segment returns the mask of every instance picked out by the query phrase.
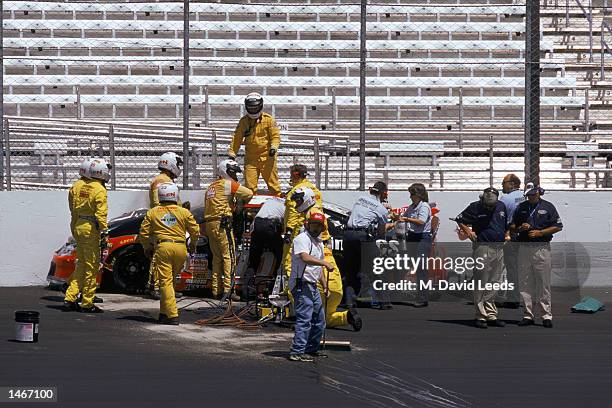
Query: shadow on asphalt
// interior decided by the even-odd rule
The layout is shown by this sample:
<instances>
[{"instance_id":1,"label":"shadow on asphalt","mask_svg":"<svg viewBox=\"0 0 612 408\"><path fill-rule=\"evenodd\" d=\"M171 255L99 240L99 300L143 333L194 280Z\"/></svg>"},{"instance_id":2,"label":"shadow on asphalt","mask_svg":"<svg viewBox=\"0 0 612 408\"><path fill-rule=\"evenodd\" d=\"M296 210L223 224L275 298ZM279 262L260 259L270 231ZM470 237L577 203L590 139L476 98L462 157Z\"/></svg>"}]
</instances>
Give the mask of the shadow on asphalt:
<instances>
[{"instance_id":1,"label":"shadow on asphalt","mask_svg":"<svg viewBox=\"0 0 612 408\"><path fill-rule=\"evenodd\" d=\"M138 322L145 323L157 323L157 319L152 317L146 316L121 316L123 317L118 317L117 320L125 320Z\"/></svg>"},{"instance_id":2,"label":"shadow on asphalt","mask_svg":"<svg viewBox=\"0 0 612 408\"><path fill-rule=\"evenodd\" d=\"M64 298L63 296L44 296L39 299L44 300L56 302L63 302Z\"/></svg>"},{"instance_id":3,"label":"shadow on asphalt","mask_svg":"<svg viewBox=\"0 0 612 408\"><path fill-rule=\"evenodd\" d=\"M272 351L266 351L261 354L269 357L287 359L289 356L289 352L285 350L281 351L276 350Z\"/></svg>"}]
</instances>

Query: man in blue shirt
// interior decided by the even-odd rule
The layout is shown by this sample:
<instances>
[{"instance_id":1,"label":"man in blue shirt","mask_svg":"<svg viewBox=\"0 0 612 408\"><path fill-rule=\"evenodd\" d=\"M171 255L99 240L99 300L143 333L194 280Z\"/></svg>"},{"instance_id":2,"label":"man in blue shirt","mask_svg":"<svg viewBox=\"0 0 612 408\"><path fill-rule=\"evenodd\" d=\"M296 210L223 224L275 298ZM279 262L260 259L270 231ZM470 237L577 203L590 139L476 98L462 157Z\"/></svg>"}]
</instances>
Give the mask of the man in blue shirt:
<instances>
[{"instance_id":1,"label":"man in blue shirt","mask_svg":"<svg viewBox=\"0 0 612 408\"><path fill-rule=\"evenodd\" d=\"M390 213L388 209L383 203L387 201L388 189L386 183L378 181L369 190L369 194L359 197L353 206L343 238L343 252L348 255L345 258L347 269L345 295L347 307L355 307L356 297L362 289L362 278L369 278L372 272L374 258L378 252L375 242L376 238L384 235L386 231L393 227L393 223L387 223ZM390 304L385 304L382 308L390 308ZM366 291L370 288L363 287Z\"/></svg>"},{"instance_id":2,"label":"man in blue shirt","mask_svg":"<svg viewBox=\"0 0 612 408\"><path fill-rule=\"evenodd\" d=\"M498 313L494 300L497 290L491 286L501 283L503 268L503 244L509 237L505 203L499 201L499 193L497 189L490 187L484 190L480 200L471 203L456 219L460 228L470 239L473 243L473 260L481 259L482 268L477 261L474 268L474 303L476 310L475 326L485 330L489 325L500 327L505 327L505 322L498 319Z\"/></svg>"},{"instance_id":3,"label":"man in blue shirt","mask_svg":"<svg viewBox=\"0 0 612 408\"><path fill-rule=\"evenodd\" d=\"M543 326L547 328L552 328L551 292L551 258L550 243L554 234L562 230L563 226L561 219L554 205L540 197L544 194L544 189L532 183L527 183L524 194L527 200L519 204L514 214L510 228L511 233L518 233L519 250L518 265L519 271L520 293L525 306L525 314L519 326L533 325L535 317L533 303L538 304L542 312Z\"/></svg>"},{"instance_id":4,"label":"man in blue shirt","mask_svg":"<svg viewBox=\"0 0 612 408\"><path fill-rule=\"evenodd\" d=\"M506 269L507 277L507 281L514 284L514 289L505 291L505 295L502 299L498 292L498 299L503 307L507 308L516 309L520 308L520 297L518 279L518 252L517 235L511 236L511 243L504 246L504 262ZM502 188L503 194L500 199L506 206L508 224L510 224L515 211L519 204L525 200L523 193L520 188L521 186L521 180L514 174L507 174L502 181Z\"/></svg>"}]
</instances>

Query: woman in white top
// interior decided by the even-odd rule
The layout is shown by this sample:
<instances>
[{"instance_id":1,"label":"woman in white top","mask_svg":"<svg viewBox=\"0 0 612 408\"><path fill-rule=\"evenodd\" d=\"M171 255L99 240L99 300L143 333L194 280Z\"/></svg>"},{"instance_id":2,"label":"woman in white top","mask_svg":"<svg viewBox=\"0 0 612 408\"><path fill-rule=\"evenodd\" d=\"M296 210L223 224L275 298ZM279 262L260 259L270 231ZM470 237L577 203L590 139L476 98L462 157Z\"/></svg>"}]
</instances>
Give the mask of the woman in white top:
<instances>
[{"instance_id":1,"label":"woman in white top","mask_svg":"<svg viewBox=\"0 0 612 408\"><path fill-rule=\"evenodd\" d=\"M428 194L425 186L420 183L414 183L408 188L412 203L400 219L401 222L406 222L406 241L409 254L413 257L429 257L432 245L431 232L431 223L432 217ZM418 291L417 302L413 305L416 307L424 307L428 306L428 294L426 288ZM428 268L419 268L416 272L419 283L428 281Z\"/></svg>"}]
</instances>

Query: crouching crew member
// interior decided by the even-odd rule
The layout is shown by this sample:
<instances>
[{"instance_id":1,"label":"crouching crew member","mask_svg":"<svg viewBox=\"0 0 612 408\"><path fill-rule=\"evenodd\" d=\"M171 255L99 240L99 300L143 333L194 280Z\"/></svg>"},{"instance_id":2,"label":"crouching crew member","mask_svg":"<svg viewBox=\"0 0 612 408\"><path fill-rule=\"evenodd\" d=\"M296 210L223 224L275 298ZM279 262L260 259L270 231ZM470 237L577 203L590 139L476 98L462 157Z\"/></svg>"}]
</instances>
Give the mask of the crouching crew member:
<instances>
[{"instance_id":1,"label":"crouching crew member","mask_svg":"<svg viewBox=\"0 0 612 408\"><path fill-rule=\"evenodd\" d=\"M510 228L511 232L518 232L519 250L518 260L519 280L519 285L521 297L525 306L524 316L518 326L526 326L534 324L534 302L542 311L543 327L552 328L551 287L551 254L550 243L554 234L562 230L563 226L561 219L555 207L552 203L541 198L544 193L544 189L531 183L527 183L524 194L527 200L519 204L515 212Z\"/></svg>"},{"instance_id":2,"label":"crouching crew member","mask_svg":"<svg viewBox=\"0 0 612 408\"><path fill-rule=\"evenodd\" d=\"M231 299L237 301L241 298L232 292L233 287L232 282L236 264L235 242L232 227L232 217L234 210L244 202L249 201L253 195L252 191L238 183L237 173L241 172L239 165L233 160L227 159L218 164L218 180L210 184L205 194L204 205L204 218L206 233L212 254L212 293L214 298L220 298L222 293L223 300Z\"/></svg>"},{"instance_id":3,"label":"crouching crew member","mask_svg":"<svg viewBox=\"0 0 612 408\"><path fill-rule=\"evenodd\" d=\"M178 205L179 197L179 190L177 185L173 183L163 183L158 186L158 195L160 204L148 211L141 225L138 239L148 256L155 259L154 272L159 278L160 288L160 307L159 322L163 324L178 325L179 321L173 282L175 277L181 272L187 258L186 233L190 235L190 252L195 252L195 248L199 234L199 227L190 211Z\"/></svg>"},{"instance_id":4,"label":"crouching crew member","mask_svg":"<svg viewBox=\"0 0 612 408\"><path fill-rule=\"evenodd\" d=\"M474 290L474 304L476 309L475 322L476 327L486 329L488 324L504 328L505 322L498 319L498 313L494 300L497 293L497 289L483 289L488 284L501 284L504 264L503 258L504 254L503 247L505 241L510 239L507 228L506 207L504 203L498 200L499 192L493 186L484 190L480 200L471 203L456 219L460 228L473 243L473 256L475 260L480 259L484 268L474 267L474 280L477 285Z\"/></svg>"},{"instance_id":5,"label":"crouching crew member","mask_svg":"<svg viewBox=\"0 0 612 408\"><path fill-rule=\"evenodd\" d=\"M355 331L360 331L362 327L362 319L354 307L344 311L336 311L341 302L343 297L342 278L331 248L326 244L324 247L324 260L333 266L333 271L323 268L322 272L329 294L324 302L326 321L326 326L330 328L344 326L348 324L352 326ZM319 283L318 286L321 297L326 297L324 286Z\"/></svg>"},{"instance_id":6,"label":"crouching crew member","mask_svg":"<svg viewBox=\"0 0 612 408\"><path fill-rule=\"evenodd\" d=\"M71 227L76 241L77 259L77 268L70 278L64 301L64 310L71 311L80 311L86 313L100 313L104 311L93 304L97 285L96 277L100 267L100 259L101 249L107 245L108 228L107 219L108 212L106 183L110 178L110 165L103 159L91 159L89 167L89 179L72 190L70 199L71 213ZM77 302L77 297L80 292L82 299L80 307Z\"/></svg>"},{"instance_id":7,"label":"crouching crew member","mask_svg":"<svg viewBox=\"0 0 612 408\"><path fill-rule=\"evenodd\" d=\"M325 216L319 212L312 212L306 222L305 231L299 234L293 242L292 253L292 268L289 281L289 288L295 301L294 305L296 319L295 332L289 356L290 361L313 361L313 357L321 356L319 352L320 343L325 327L325 313L320 294L317 288L317 281L321 284L325 293L327 293L326 283L321 270L323 266L329 271L333 270L333 266L328 262L324 260L323 244L320 237L324 227Z\"/></svg>"}]
</instances>

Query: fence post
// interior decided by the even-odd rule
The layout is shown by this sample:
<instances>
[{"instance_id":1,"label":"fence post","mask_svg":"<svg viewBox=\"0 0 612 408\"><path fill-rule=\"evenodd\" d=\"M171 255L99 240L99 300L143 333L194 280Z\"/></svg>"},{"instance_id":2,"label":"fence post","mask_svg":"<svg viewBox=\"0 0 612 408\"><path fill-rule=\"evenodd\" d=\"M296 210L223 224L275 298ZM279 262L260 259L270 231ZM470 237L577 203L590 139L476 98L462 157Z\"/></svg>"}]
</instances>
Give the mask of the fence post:
<instances>
[{"instance_id":1,"label":"fence post","mask_svg":"<svg viewBox=\"0 0 612 408\"><path fill-rule=\"evenodd\" d=\"M194 189L199 189L200 187L200 174L197 168L198 163L197 156L196 148L194 145L191 149L191 158L193 177L192 183Z\"/></svg>"},{"instance_id":2,"label":"fence post","mask_svg":"<svg viewBox=\"0 0 612 408\"><path fill-rule=\"evenodd\" d=\"M593 62L594 61L593 54L593 9L592 0L589 0L589 47L590 53L589 62Z\"/></svg>"},{"instance_id":3,"label":"fence post","mask_svg":"<svg viewBox=\"0 0 612 408\"><path fill-rule=\"evenodd\" d=\"M190 29L189 25L190 21L189 8L189 0L184 0L183 3L183 83L183 166L184 170L183 179L183 189L189 189L189 142L190 96L189 88L190 82L189 76L190 74L189 51Z\"/></svg>"},{"instance_id":4,"label":"fence post","mask_svg":"<svg viewBox=\"0 0 612 408\"><path fill-rule=\"evenodd\" d=\"M5 148L6 160L6 179L7 191L12 191L12 181L11 160L10 137L10 132L9 123L8 119L4 119L4 135L6 142Z\"/></svg>"},{"instance_id":5,"label":"fence post","mask_svg":"<svg viewBox=\"0 0 612 408\"><path fill-rule=\"evenodd\" d=\"M80 86L78 85L76 85L76 99L77 119L80 120L82 119L81 108L81 99Z\"/></svg>"},{"instance_id":6,"label":"fence post","mask_svg":"<svg viewBox=\"0 0 612 408\"><path fill-rule=\"evenodd\" d=\"M212 133L211 139L212 161L212 168L213 180L216 173L218 165L217 141L217 134L215 130L213 130Z\"/></svg>"},{"instance_id":7,"label":"fence post","mask_svg":"<svg viewBox=\"0 0 612 408\"><path fill-rule=\"evenodd\" d=\"M349 190L350 183L349 185L350 170L350 149L351 151L350 144L350 139L347 139L346 146L346 159L345 180L345 190Z\"/></svg>"},{"instance_id":8,"label":"fence post","mask_svg":"<svg viewBox=\"0 0 612 408\"><path fill-rule=\"evenodd\" d=\"M211 110L210 112L209 96L209 92L207 84L204 88L204 125L207 129L210 125L210 116Z\"/></svg>"},{"instance_id":9,"label":"fence post","mask_svg":"<svg viewBox=\"0 0 612 408\"><path fill-rule=\"evenodd\" d=\"M336 94L336 90L333 86L331 90L332 94L332 130L336 132L337 124L337 107Z\"/></svg>"},{"instance_id":10,"label":"fence post","mask_svg":"<svg viewBox=\"0 0 612 408\"><path fill-rule=\"evenodd\" d=\"M569 27L570 14L569 9L569 0L566 0L566 20L565 24L566 28Z\"/></svg>"},{"instance_id":11,"label":"fence post","mask_svg":"<svg viewBox=\"0 0 612 408\"><path fill-rule=\"evenodd\" d=\"M490 134L489 139L489 184L492 188L493 187L494 179L494 151L493 136L494 135Z\"/></svg>"},{"instance_id":12,"label":"fence post","mask_svg":"<svg viewBox=\"0 0 612 408\"><path fill-rule=\"evenodd\" d=\"M4 168L5 153L4 144L4 128L2 125L2 134L0 134L0 191L4 190L5 177ZM4 122L0 120L0 124Z\"/></svg>"},{"instance_id":13,"label":"fence post","mask_svg":"<svg viewBox=\"0 0 612 408\"><path fill-rule=\"evenodd\" d=\"M600 34L600 80L603 81L605 80L605 71L604 67L605 51L604 52L605 41L604 30L606 25L605 20L602 20Z\"/></svg>"},{"instance_id":14,"label":"fence post","mask_svg":"<svg viewBox=\"0 0 612 408\"><path fill-rule=\"evenodd\" d=\"M315 184L318 189L320 189L321 179L320 159L319 148L319 137L315 138L314 149L315 172Z\"/></svg>"},{"instance_id":15,"label":"fence post","mask_svg":"<svg viewBox=\"0 0 612 408\"><path fill-rule=\"evenodd\" d=\"M587 88L585 91L585 96L584 117L584 124L585 132L589 132L590 126L590 122L589 101L589 91Z\"/></svg>"},{"instance_id":16,"label":"fence post","mask_svg":"<svg viewBox=\"0 0 612 408\"><path fill-rule=\"evenodd\" d=\"M111 169L111 190L116 190L116 175L115 152L114 129L113 123L109 127L109 149Z\"/></svg>"},{"instance_id":17,"label":"fence post","mask_svg":"<svg viewBox=\"0 0 612 408\"><path fill-rule=\"evenodd\" d=\"M366 175L365 167L366 145L366 117L367 113L366 104L366 66L367 50L366 46L367 28L367 0L361 0L360 15L360 78L359 99L360 107L359 112L360 126L359 149L359 191L365 191Z\"/></svg>"}]
</instances>

